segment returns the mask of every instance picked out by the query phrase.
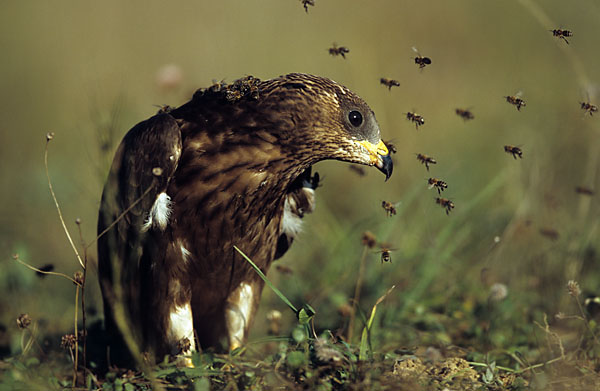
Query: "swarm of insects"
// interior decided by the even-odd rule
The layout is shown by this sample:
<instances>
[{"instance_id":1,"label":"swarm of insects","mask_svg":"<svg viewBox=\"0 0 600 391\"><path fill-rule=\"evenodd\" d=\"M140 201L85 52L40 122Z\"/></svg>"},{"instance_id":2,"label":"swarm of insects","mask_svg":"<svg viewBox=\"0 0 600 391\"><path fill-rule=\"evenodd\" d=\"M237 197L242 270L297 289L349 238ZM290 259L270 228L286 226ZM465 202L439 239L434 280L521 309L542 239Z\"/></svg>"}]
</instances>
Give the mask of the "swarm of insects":
<instances>
[{"instance_id":1,"label":"swarm of insects","mask_svg":"<svg viewBox=\"0 0 600 391\"><path fill-rule=\"evenodd\" d=\"M558 39L563 39L568 45L569 43L567 39L565 38L573 36L573 35L572 31L564 29L555 29L551 30L548 30L552 32L553 36L560 38Z\"/></svg>"},{"instance_id":2,"label":"swarm of insects","mask_svg":"<svg viewBox=\"0 0 600 391\"><path fill-rule=\"evenodd\" d=\"M205 89L198 89L193 96L200 96L208 94L214 94L222 96L229 102L235 102L243 98L247 98L255 100L259 98L259 91L258 87L260 83L260 79L250 76L248 76L237 80L231 84L227 84L223 82L215 82L212 86Z\"/></svg>"},{"instance_id":3,"label":"swarm of insects","mask_svg":"<svg viewBox=\"0 0 600 391\"><path fill-rule=\"evenodd\" d=\"M455 206L451 200L443 198L438 198L440 197L436 198L436 203L442 206L445 209L447 216L450 212Z\"/></svg>"},{"instance_id":4,"label":"swarm of insects","mask_svg":"<svg viewBox=\"0 0 600 391\"><path fill-rule=\"evenodd\" d=\"M387 216L390 217L393 215L396 215L397 211L396 210L396 205L388 201L382 201L382 207L386 212Z\"/></svg>"},{"instance_id":5,"label":"swarm of insects","mask_svg":"<svg viewBox=\"0 0 600 391\"><path fill-rule=\"evenodd\" d=\"M350 51L347 47L343 46L338 47L336 43L334 43L332 47L328 49L329 54L333 56L341 55L345 60L345 55Z\"/></svg>"},{"instance_id":6,"label":"swarm of insects","mask_svg":"<svg viewBox=\"0 0 600 391\"><path fill-rule=\"evenodd\" d=\"M395 86L398 87L400 86L400 82L398 80L383 78L384 77L380 78L380 83L385 86L391 91L391 88Z\"/></svg>"},{"instance_id":7,"label":"swarm of insects","mask_svg":"<svg viewBox=\"0 0 600 391\"><path fill-rule=\"evenodd\" d=\"M315 6L315 1L313 0L301 0L301 2L304 8L306 13L308 13L308 6Z\"/></svg>"},{"instance_id":8,"label":"swarm of insects","mask_svg":"<svg viewBox=\"0 0 600 391\"><path fill-rule=\"evenodd\" d=\"M575 189L576 193L584 195L592 196L595 192L591 189L586 187L580 186L576 186Z\"/></svg>"},{"instance_id":9,"label":"swarm of insects","mask_svg":"<svg viewBox=\"0 0 600 391\"><path fill-rule=\"evenodd\" d=\"M412 47L412 50L416 53L416 57L414 59L415 64L419 65L419 69L423 69L426 65L430 65L432 62L430 58L428 57L422 56L419 52L415 47Z\"/></svg>"},{"instance_id":10,"label":"swarm of insects","mask_svg":"<svg viewBox=\"0 0 600 391\"><path fill-rule=\"evenodd\" d=\"M590 116L593 116L593 113L598 111L598 107L588 102L580 102L581 108L585 113L589 113Z\"/></svg>"},{"instance_id":11,"label":"swarm of insects","mask_svg":"<svg viewBox=\"0 0 600 391\"><path fill-rule=\"evenodd\" d=\"M474 115L473 114L470 110L457 108L458 109L455 109L456 114L465 120L465 121L474 119Z\"/></svg>"},{"instance_id":12,"label":"swarm of insects","mask_svg":"<svg viewBox=\"0 0 600 391\"><path fill-rule=\"evenodd\" d=\"M512 154L514 159L517 159L517 157L522 158L523 153L521 149L518 147L510 145L505 145L504 148L505 152Z\"/></svg>"},{"instance_id":13,"label":"swarm of insects","mask_svg":"<svg viewBox=\"0 0 600 391\"><path fill-rule=\"evenodd\" d=\"M430 178L428 179L429 189L431 189L435 187L440 195L442 191L448 187L447 183L443 181L436 178Z\"/></svg>"},{"instance_id":14,"label":"swarm of insects","mask_svg":"<svg viewBox=\"0 0 600 391\"><path fill-rule=\"evenodd\" d=\"M418 153L416 156L419 161L426 166L427 170L428 172L429 170L429 164L437 164L437 162L435 159L424 154Z\"/></svg>"},{"instance_id":15,"label":"swarm of insects","mask_svg":"<svg viewBox=\"0 0 600 391\"><path fill-rule=\"evenodd\" d=\"M406 115L407 120L414 122L417 130L419 129L419 126L424 125L425 121L423 117L423 116L420 115L412 112L407 112Z\"/></svg>"},{"instance_id":16,"label":"swarm of insects","mask_svg":"<svg viewBox=\"0 0 600 391\"><path fill-rule=\"evenodd\" d=\"M512 96L505 96L506 101L511 104L515 106L516 106L517 110L520 111L521 107L525 107L526 105L525 101L520 97L521 93L518 93Z\"/></svg>"}]
</instances>

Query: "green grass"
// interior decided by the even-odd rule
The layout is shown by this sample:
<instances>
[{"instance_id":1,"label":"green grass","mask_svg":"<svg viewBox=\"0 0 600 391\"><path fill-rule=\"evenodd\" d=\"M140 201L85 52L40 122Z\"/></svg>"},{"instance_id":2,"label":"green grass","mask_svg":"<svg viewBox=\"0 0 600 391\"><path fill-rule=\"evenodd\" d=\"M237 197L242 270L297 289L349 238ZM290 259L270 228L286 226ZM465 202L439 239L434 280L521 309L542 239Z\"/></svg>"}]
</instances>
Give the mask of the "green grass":
<instances>
[{"instance_id":1,"label":"green grass","mask_svg":"<svg viewBox=\"0 0 600 391\"><path fill-rule=\"evenodd\" d=\"M85 242L93 242L101 188L116 144L129 127L157 111L155 105L184 103L196 88L209 85L213 79L230 81L248 74L265 79L296 70L335 78L362 96L375 111L385 140L392 139L398 149L393 176L387 183L375 169L362 178L337 161L317 164L324 185L317 190L317 210L305 218L304 231L280 263L294 270L285 275L272 268L266 276L297 309L290 311L273 289L265 289L248 346L232 355L195 354L195 369L179 369L168 363L146 369L146 373L111 373L79 372L80 389L149 389L158 385L173 389L270 389L282 386L291 389L593 389L598 386L598 314L583 305L587 295L597 295L600 276L600 196L575 194L575 185L600 190L600 121L581 112L579 102L588 99L597 106L600 57L597 49L600 9L590 1L446 2L376 2L318 1L306 14L300 1L192 2L174 7L155 1L139 4L110 1L93 5L35 2L6 4L0 14L0 39L5 60L0 65L0 101L2 105L0 160L0 312L0 389L64 389L73 386L72 350L59 347L62 335L74 333L76 285L53 275L42 278L13 259L13 255L35 267L50 264L70 278L82 267L61 227L44 173L44 136L50 131L56 133L49 150L49 172L65 223L82 258L78 227ZM87 251L89 265L85 292L88 327L101 318L102 306L96 281L93 244ZM180 86L169 90L158 87L155 76L160 67L170 62L182 67L184 78ZM448 217L425 184L429 176L445 180L449 186L442 194L457 205ZM379 243L392 247L392 263L381 263L378 248L365 248L360 238L364 231L373 232ZM338 339L348 336L349 316L358 279L361 285L351 340ZM283 313L278 336L269 335L268 312L275 309ZM528 105L519 112L502 98L521 90ZM575 32L568 45L552 37L549 28L565 27ZM420 72L413 62L412 45L434 62ZM334 42L351 48L346 60L329 56L326 50ZM401 113L416 110L427 121L417 132ZM315 312L308 331L295 314L307 303ZM434 156L438 162L429 172L414 158L417 152ZM525 153L519 161L502 151L505 144L519 145ZM453 113L456 107L471 108L476 119L465 122ZM397 78L402 85L389 91L378 83L380 77ZM582 291L577 301L566 289L568 280L578 280ZM396 216L386 217L380 201L398 203ZM19 329L15 319L26 312L34 322L26 329ZM555 229L558 234L556 241L540 234L541 229ZM507 296L499 300L491 298L501 283ZM394 285L393 289L373 312L376 302ZM360 340L368 323L368 338Z\"/></svg>"}]
</instances>

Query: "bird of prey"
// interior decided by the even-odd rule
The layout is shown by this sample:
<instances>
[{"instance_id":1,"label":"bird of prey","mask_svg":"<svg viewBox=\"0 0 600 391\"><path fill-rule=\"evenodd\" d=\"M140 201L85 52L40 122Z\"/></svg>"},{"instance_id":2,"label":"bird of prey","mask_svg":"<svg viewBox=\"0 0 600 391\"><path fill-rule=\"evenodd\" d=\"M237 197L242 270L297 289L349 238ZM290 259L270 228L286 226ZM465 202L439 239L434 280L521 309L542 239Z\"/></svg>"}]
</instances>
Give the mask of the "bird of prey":
<instances>
[{"instance_id":1,"label":"bird of prey","mask_svg":"<svg viewBox=\"0 0 600 391\"><path fill-rule=\"evenodd\" d=\"M371 108L355 93L331 80L322 77L295 73L264 81L248 76L228 85L221 83L197 91L191 100L178 108L163 107L156 115L134 126L125 136L117 150L104 188L99 214L98 233L99 278L104 302L105 320L113 362L126 355L132 339L139 349L160 360L165 354L184 355L201 348L234 349L245 343L265 283L234 248L238 247L266 274L273 260L284 255L299 230L302 216L314 209L314 190L319 184L318 174L311 174L311 166L322 160L332 159L378 167L388 179L392 173L392 161Z\"/></svg>"}]
</instances>

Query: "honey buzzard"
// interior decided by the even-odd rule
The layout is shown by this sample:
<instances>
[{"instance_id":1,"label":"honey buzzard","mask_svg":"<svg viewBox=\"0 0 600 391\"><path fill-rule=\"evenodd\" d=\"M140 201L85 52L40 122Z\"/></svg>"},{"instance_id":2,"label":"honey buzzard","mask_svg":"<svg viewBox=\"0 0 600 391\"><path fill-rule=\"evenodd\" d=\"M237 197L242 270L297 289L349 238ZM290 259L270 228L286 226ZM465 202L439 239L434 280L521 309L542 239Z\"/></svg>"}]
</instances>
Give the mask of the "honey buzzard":
<instances>
[{"instance_id":1,"label":"honey buzzard","mask_svg":"<svg viewBox=\"0 0 600 391\"><path fill-rule=\"evenodd\" d=\"M264 283L233 247L237 246L266 273L273 260L285 253L299 229L302 216L314 208L314 190L318 184L318 174L312 175L310 166L322 160L330 159L375 166L389 178L393 167L388 149L382 141L374 113L362 99L346 88L328 79L306 74L290 74L264 81L248 76L229 85L221 84L198 90L190 101L175 109L165 107L154 116L134 126L125 136L116 152L103 193L99 214L98 233L105 233L98 239L99 277L104 303L105 320L113 360L118 362L128 355L123 335L128 334L140 349L159 359L166 354L178 354L211 347L235 349L245 343Z\"/></svg>"}]
</instances>

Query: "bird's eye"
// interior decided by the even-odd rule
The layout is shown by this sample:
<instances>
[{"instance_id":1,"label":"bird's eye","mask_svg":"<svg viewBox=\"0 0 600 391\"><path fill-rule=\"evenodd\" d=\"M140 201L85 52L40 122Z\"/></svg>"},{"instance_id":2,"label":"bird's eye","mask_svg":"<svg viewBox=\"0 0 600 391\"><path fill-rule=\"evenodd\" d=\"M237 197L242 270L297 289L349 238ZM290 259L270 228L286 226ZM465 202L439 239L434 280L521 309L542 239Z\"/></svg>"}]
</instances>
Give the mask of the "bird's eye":
<instances>
[{"instance_id":1,"label":"bird's eye","mask_svg":"<svg viewBox=\"0 0 600 391\"><path fill-rule=\"evenodd\" d=\"M361 113L357 111L351 111L348 116L348 118L350 122L353 126L357 127L361 125L363 121L363 118Z\"/></svg>"}]
</instances>

